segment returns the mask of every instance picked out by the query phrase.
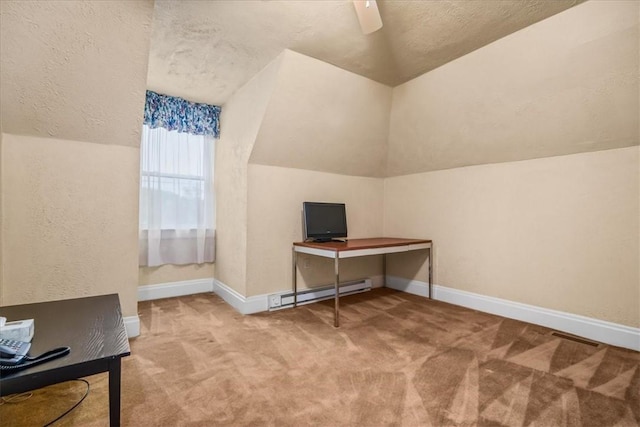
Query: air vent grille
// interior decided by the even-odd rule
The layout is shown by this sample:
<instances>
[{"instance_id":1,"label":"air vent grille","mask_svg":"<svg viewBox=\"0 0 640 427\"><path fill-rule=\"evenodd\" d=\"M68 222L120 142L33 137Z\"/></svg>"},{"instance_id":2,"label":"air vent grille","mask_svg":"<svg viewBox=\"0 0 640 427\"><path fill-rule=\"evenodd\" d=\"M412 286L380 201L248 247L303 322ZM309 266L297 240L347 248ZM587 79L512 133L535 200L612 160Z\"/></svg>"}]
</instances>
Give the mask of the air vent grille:
<instances>
[{"instance_id":1,"label":"air vent grille","mask_svg":"<svg viewBox=\"0 0 640 427\"><path fill-rule=\"evenodd\" d=\"M579 337L578 337L560 332L554 331L551 334L551 335L568 340L591 346L596 347L600 346L600 343L592 341Z\"/></svg>"}]
</instances>

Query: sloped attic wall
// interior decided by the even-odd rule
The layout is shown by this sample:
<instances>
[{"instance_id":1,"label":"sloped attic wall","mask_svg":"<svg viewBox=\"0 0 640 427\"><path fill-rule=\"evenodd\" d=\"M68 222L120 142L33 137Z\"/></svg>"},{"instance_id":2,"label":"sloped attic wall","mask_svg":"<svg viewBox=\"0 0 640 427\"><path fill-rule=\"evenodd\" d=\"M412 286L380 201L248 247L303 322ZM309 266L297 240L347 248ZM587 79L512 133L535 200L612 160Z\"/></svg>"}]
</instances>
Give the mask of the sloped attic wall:
<instances>
[{"instance_id":1,"label":"sloped attic wall","mask_svg":"<svg viewBox=\"0 0 640 427\"><path fill-rule=\"evenodd\" d=\"M218 257L216 261L216 279L243 295L249 296L288 289L291 285L291 243L302 238L300 211L304 200L346 202L350 237L362 237L382 234L382 203L384 167L391 96L391 88L320 61L286 50L272 63L235 94L223 109L221 138L217 145L216 166ZM344 263L344 278L356 278L379 275L381 271L380 261L375 258ZM321 263L309 263L299 280L301 286L331 283L330 268Z\"/></svg>"},{"instance_id":2,"label":"sloped attic wall","mask_svg":"<svg viewBox=\"0 0 640 427\"><path fill-rule=\"evenodd\" d=\"M266 111L251 154L250 163L255 164L293 168L357 176L383 177L385 173L388 127L391 104L391 88L384 85L326 63L286 49L282 55L283 59L278 74L278 82Z\"/></svg>"},{"instance_id":3,"label":"sloped attic wall","mask_svg":"<svg viewBox=\"0 0 640 427\"><path fill-rule=\"evenodd\" d=\"M321 61L287 50L283 54L277 82L263 120L249 161L248 188L247 292L250 296L291 289L291 243L302 239L301 209L303 201L345 202L347 206L347 217L350 238L382 236L383 182L389 116L391 105L391 88ZM297 283L302 287L331 284L333 280L333 265L331 261L302 256ZM340 279L347 280L381 276L380 257L367 257L343 261Z\"/></svg>"},{"instance_id":4,"label":"sloped attic wall","mask_svg":"<svg viewBox=\"0 0 640 427\"><path fill-rule=\"evenodd\" d=\"M584 2L583 3L503 38L395 88L390 126L387 177L474 165L514 161L625 147L638 145L638 91L638 1Z\"/></svg>"},{"instance_id":5,"label":"sloped attic wall","mask_svg":"<svg viewBox=\"0 0 640 427\"><path fill-rule=\"evenodd\" d=\"M612 253L619 253L619 246L631 249L620 259L613 257L609 268L599 267L598 274L622 268L635 287L628 295L637 295L637 271L628 260L637 255L638 220L629 220L638 209L637 178L637 154L625 152L596 151L592 156L560 157L567 144L582 136L585 124L597 140L595 144L583 144L582 152L619 147L605 145L608 139L637 145L638 43L637 24L627 23L638 18L637 2L588 2L496 42L392 90L393 96L389 142L388 179L373 166L385 158L356 138L359 149L351 156L359 162L355 167L346 148L340 146L341 135L367 131L371 128L356 129L362 119L370 126L380 126L376 135L384 135L385 119L368 121L372 114L358 115L365 107L386 105L385 91L337 68L292 52L286 52L247 166L245 236L246 296L289 289L291 285L290 242L301 238L300 207L303 200L346 201L351 238L380 235L432 238L436 241L435 274L441 285L628 323L629 313L637 312L637 304L628 306L623 317L568 305L556 306L540 296L557 301L558 288L543 275L526 275L528 258L539 260L537 272L551 271L558 263L533 243L523 248L527 256L517 255L508 238L526 233L533 242L542 230L550 240L557 231L570 230L582 214L579 205L585 198L623 204L608 212L607 227L619 213L622 226L632 237L618 246L611 239ZM605 182L620 183L635 175L633 182L607 194L607 187L575 177L590 170L580 165L611 165L610 156L616 157L621 175L600 175ZM312 259L308 269L302 268L300 279L309 286L332 281L331 268ZM543 147L551 136L559 150L541 153L541 163L524 164L513 160L526 159L539 140ZM507 185L516 184L535 189L551 210L540 209ZM373 258L370 264L353 266L348 278L380 275L379 263ZM503 263L493 258L482 244L490 241L510 257ZM584 250L563 264L576 269L585 264ZM582 184L561 194L564 167L568 178ZM580 289L580 282L570 273L553 278ZM453 265L466 275L462 278L441 274ZM509 281L503 280L510 262L526 266L520 272L510 269ZM581 248L592 247L588 233L577 235ZM469 149L459 138L461 131L478 143ZM478 163L489 164L477 169L478 176L459 166ZM554 179L541 180L529 171L539 168ZM424 177L411 172L450 168ZM486 191L477 184L498 175ZM557 247L572 247L571 233ZM626 19L610 18L622 9ZM589 214L597 219L605 211L594 210ZM501 136L502 150L491 145ZM528 286L512 285L523 277ZM492 90L515 85L519 90ZM440 162L442 158L455 159L461 163ZM500 92L500 102L488 102ZM530 225L542 213L541 224ZM468 253L462 261L454 257L460 253ZM491 162L506 162L504 166L492 166ZM507 216L525 210L528 215ZM451 220L462 216L466 224ZM380 184L385 190L382 199L379 195ZM538 292L543 281L547 292ZM341 93L350 93L348 100L341 98ZM475 198L466 199L459 194L469 194ZM402 266L390 272L408 270ZM489 282L502 277L500 284Z\"/></svg>"}]
</instances>

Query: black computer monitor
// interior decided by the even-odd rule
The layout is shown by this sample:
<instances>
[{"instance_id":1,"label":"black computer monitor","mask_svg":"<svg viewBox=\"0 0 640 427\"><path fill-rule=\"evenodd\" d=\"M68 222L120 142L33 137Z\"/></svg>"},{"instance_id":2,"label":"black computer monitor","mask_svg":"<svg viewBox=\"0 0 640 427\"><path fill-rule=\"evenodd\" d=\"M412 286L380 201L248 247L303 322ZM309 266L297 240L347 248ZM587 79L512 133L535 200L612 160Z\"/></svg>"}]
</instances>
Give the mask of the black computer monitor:
<instances>
[{"instance_id":1,"label":"black computer monitor","mask_svg":"<svg viewBox=\"0 0 640 427\"><path fill-rule=\"evenodd\" d=\"M303 202L303 214L304 240L322 241L326 242L335 239L343 239L347 237L346 207L344 203L305 202Z\"/></svg>"}]
</instances>

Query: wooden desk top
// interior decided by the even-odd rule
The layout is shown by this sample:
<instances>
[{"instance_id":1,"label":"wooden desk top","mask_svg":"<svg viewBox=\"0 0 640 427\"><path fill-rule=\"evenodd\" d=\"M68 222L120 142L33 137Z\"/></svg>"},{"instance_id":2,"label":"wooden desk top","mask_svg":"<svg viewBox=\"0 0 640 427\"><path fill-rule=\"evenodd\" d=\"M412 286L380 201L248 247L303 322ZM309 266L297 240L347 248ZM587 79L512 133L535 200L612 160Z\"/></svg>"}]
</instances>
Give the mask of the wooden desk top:
<instances>
[{"instance_id":1,"label":"wooden desk top","mask_svg":"<svg viewBox=\"0 0 640 427\"><path fill-rule=\"evenodd\" d=\"M431 243L431 240L414 239L394 238L379 237L379 238L350 239L345 242L338 242L334 241L328 242L297 242L293 243L294 246L333 251L338 252L392 247L413 245L418 244Z\"/></svg>"}]
</instances>

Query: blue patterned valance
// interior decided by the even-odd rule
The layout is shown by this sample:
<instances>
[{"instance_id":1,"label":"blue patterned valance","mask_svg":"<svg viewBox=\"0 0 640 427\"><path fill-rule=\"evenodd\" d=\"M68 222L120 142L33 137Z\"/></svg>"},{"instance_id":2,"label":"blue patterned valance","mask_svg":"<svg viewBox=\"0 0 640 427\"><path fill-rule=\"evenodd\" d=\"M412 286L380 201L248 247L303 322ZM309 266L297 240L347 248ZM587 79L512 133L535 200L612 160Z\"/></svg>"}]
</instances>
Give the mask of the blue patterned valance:
<instances>
[{"instance_id":1,"label":"blue patterned valance","mask_svg":"<svg viewBox=\"0 0 640 427\"><path fill-rule=\"evenodd\" d=\"M212 135L217 139L220 133L219 128L219 118L222 107L205 104L191 102L178 97L159 94L151 91L147 91L144 115L144 124L154 128L161 127L172 131L185 132L196 135Z\"/></svg>"}]
</instances>

